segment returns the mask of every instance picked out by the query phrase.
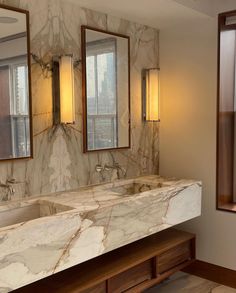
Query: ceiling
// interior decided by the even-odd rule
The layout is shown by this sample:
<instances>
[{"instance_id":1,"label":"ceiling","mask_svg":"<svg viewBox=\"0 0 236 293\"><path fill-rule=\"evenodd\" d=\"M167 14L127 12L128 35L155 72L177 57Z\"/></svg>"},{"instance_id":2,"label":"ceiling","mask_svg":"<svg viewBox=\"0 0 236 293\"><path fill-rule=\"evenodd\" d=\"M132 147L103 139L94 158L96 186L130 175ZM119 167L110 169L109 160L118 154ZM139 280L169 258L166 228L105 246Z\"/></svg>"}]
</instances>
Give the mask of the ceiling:
<instances>
[{"instance_id":1,"label":"ceiling","mask_svg":"<svg viewBox=\"0 0 236 293\"><path fill-rule=\"evenodd\" d=\"M236 9L236 0L174 0L174 1L186 6L190 8L214 17L219 13L227 11Z\"/></svg>"},{"instance_id":2,"label":"ceiling","mask_svg":"<svg viewBox=\"0 0 236 293\"><path fill-rule=\"evenodd\" d=\"M236 9L236 0L118 0L67 0L67 1L78 4L81 6L122 18L127 19L161 29L167 29L174 26L191 23L200 18L215 17L219 12Z\"/></svg>"},{"instance_id":3,"label":"ceiling","mask_svg":"<svg viewBox=\"0 0 236 293\"><path fill-rule=\"evenodd\" d=\"M13 23L1 23L0 26L1 24L0 38L2 38L18 34L26 31L26 18L25 14L20 13L6 9L1 8L0 11L0 17L8 17L12 18L17 19L17 22Z\"/></svg>"}]
</instances>

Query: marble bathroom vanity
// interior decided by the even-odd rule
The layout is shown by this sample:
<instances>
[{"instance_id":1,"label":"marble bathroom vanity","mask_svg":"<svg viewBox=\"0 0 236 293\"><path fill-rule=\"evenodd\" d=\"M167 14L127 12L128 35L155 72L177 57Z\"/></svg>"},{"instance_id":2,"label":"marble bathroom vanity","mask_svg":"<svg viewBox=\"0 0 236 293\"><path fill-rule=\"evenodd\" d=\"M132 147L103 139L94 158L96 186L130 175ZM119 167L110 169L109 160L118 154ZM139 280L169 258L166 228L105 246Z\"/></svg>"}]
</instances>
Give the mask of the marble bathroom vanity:
<instances>
[{"instance_id":1,"label":"marble bathroom vanity","mask_svg":"<svg viewBox=\"0 0 236 293\"><path fill-rule=\"evenodd\" d=\"M0 216L1 220L0 233L0 292L7 292L51 275L133 242L198 216L201 214L201 181L166 179L154 175L116 181L112 183L91 186L72 191L58 193L46 196L35 197L28 200L11 202L0 206Z\"/></svg>"}]
</instances>

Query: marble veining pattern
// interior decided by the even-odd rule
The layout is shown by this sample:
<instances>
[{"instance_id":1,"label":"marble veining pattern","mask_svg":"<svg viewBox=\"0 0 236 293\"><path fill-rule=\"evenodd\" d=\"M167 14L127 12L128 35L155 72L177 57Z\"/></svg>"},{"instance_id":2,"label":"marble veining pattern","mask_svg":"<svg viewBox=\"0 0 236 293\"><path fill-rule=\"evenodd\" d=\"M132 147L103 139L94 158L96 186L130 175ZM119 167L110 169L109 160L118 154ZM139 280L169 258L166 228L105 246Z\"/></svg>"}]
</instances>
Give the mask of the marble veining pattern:
<instances>
[{"instance_id":1,"label":"marble veining pattern","mask_svg":"<svg viewBox=\"0 0 236 293\"><path fill-rule=\"evenodd\" d=\"M201 215L201 183L197 181L166 179L153 175L117 181L110 183L83 188L74 191L57 193L49 196L44 195L23 201L14 201L0 206L0 218L4 213L9 215L12 225L0 228L0 292L7 292L11 290L53 274L132 242ZM14 212L19 216L19 211L27 207L31 208L36 203L43 204L41 217L36 218L32 211L32 219L15 223Z\"/></svg>"},{"instance_id":2,"label":"marble veining pattern","mask_svg":"<svg viewBox=\"0 0 236 293\"><path fill-rule=\"evenodd\" d=\"M50 74L45 78L38 64L32 63L32 91L33 115L34 160L29 160L6 162L0 162L0 183L4 183L11 178L17 179L14 188L18 191L13 195L9 195L4 188L0 188L0 201L12 200L41 194L73 189L92 184L111 181L112 174L107 173L104 179L94 171L96 164L111 164L113 155L116 161L127 170L127 178L147 174L158 174L158 123L143 123L141 115L141 72L143 68L152 68L158 66L159 54L159 38L157 30L149 27L83 8L64 0L0 0L1 3L29 10L30 16L31 52L42 58L46 62L50 61L53 55L73 54L76 60L81 58L81 24L129 35L131 39L131 115L132 129L131 133L132 143L130 150L125 150L87 154L82 153L82 110L81 67L75 69L75 85L76 125L53 127L52 122L52 82Z\"/></svg>"},{"instance_id":3,"label":"marble veining pattern","mask_svg":"<svg viewBox=\"0 0 236 293\"><path fill-rule=\"evenodd\" d=\"M34 140L34 160L0 162L0 183L4 183L13 178L17 181L11 185L15 190L14 195L0 186L0 201L7 203L0 205L0 217L11 226L2 225L0 229L0 292L4 293L38 280L134 241L200 215L201 211L201 182L186 180L165 180L157 176L135 177L142 175L158 173L158 135L159 128L158 123L143 123L141 115L141 71L145 68L158 67L159 55L159 40L158 31L152 28L83 8L64 0L0 0L1 3L30 10L31 51L47 62L55 55L73 53L76 59L80 59L81 44L80 26L87 25L128 35L131 39L131 150L82 154L82 122L81 67L75 70L76 125L53 127L52 122L52 82L50 73L46 78L37 64L32 63L33 136ZM127 171L127 178L134 178L109 183L114 175L107 173L103 179L94 169L97 164L111 164L113 156ZM109 182L100 186L94 184Z\"/></svg>"}]
</instances>

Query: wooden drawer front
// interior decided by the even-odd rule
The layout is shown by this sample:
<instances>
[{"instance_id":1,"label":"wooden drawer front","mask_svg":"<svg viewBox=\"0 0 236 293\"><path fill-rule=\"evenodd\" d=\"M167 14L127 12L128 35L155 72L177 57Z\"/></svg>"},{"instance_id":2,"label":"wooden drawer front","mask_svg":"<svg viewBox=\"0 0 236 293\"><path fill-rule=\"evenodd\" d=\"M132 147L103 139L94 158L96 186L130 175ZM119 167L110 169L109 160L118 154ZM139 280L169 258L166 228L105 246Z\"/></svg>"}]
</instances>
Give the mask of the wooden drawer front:
<instances>
[{"instance_id":1,"label":"wooden drawer front","mask_svg":"<svg viewBox=\"0 0 236 293\"><path fill-rule=\"evenodd\" d=\"M105 281L95 286L85 290L79 292L84 293L106 293L106 283ZM76 291L73 293L77 293Z\"/></svg>"},{"instance_id":2,"label":"wooden drawer front","mask_svg":"<svg viewBox=\"0 0 236 293\"><path fill-rule=\"evenodd\" d=\"M186 261L190 259L191 257L191 245L190 241L189 241L175 247L171 249L157 257L157 269L160 274L165 272Z\"/></svg>"},{"instance_id":3,"label":"wooden drawer front","mask_svg":"<svg viewBox=\"0 0 236 293\"><path fill-rule=\"evenodd\" d=\"M152 278L152 262L153 261L149 260L130 269L129 269L122 273L109 279L108 284L108 292L111 293L120 293L125 291L143 282Z\"/></svg>"}]
</instances>

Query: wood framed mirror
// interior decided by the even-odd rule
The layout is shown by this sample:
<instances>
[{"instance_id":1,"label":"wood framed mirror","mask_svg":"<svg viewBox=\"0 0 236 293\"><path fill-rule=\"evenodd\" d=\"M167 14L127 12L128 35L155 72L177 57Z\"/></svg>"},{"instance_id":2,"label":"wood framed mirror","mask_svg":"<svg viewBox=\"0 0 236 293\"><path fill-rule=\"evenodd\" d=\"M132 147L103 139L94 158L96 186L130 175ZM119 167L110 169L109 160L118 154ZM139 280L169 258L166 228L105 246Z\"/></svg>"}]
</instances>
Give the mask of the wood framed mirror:
<instances>
[{"instance_id":1,"label":"wood framed mirror","mask_svg":"<svg viewBox=\"0 0 236 293\"><path fill-rule=\"evenodd\" d=\"M30 53L29 13L30 12L24 10L3 5L0 5L0 161L20 159L33 158L32 120L31 99Z\"/></svg>"},{"instance_id":2,"label":"wood framed mirror","mask_svg":"<svg viewBox=\"0 0 236 293\"><path fill-rule=\"evenodd\" d=\"M82 26L81 30L82 40L82 77L83 99L83 148L84 152L91 152L105 150L125 149L130 148L130 62L130 37L119 34L96 29L86 26Z\"/></svg>"}]
</instances>

